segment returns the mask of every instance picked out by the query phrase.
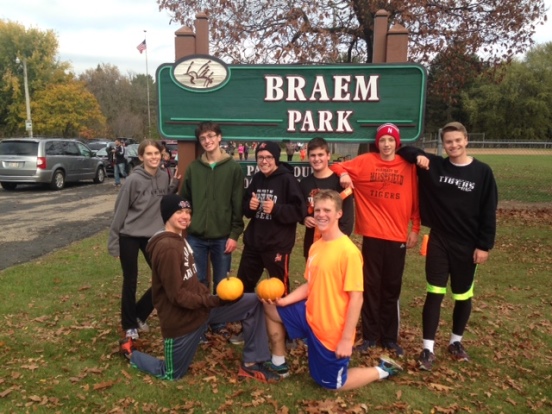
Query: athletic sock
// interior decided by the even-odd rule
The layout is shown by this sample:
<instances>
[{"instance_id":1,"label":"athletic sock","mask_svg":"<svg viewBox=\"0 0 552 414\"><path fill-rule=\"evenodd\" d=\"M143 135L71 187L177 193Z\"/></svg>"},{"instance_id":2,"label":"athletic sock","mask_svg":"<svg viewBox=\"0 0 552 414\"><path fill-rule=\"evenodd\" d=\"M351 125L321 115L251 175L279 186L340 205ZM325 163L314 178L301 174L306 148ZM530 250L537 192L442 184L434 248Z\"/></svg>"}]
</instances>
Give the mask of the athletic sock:
<instances>
[{"instance_id":1,"label":"athletic sock","mask_svg":"<svg viewBox=\"0 0 552 414\"><path fill-rule=\"evenodd\" d=\"M285 356L278 356L273 354L272 357L272 362L275 366L279 366L285 363L286 361Z\"/></svg>"},{"instance_id":2,"label":"athletic sock","mask_svg":"<svg viewBox=\"0 0 552 414\"><path fill-rule=\"evenodd\" d=\"M383 369L379 367L374 367L377 369L379 376L379 380L387 378L389 375L389 373L384 370Z\"/></svg>"},{"instance_id":3,"label":"athletic sock","mask_svg":"<svg viewBox=\"0 0 552 414\"><path fill-rule=\"evenodd\" d=\"M450 340L450 344L453 344L455 342L461 342L463 337L463 336L452 333L451 336Z\"/></svg>"},{"instance_id":4,"label":"athletic sock","mask_svg":"<svg viewBox=\"0 0 552 414\"><path fill-rule=\"evenodd\" d=\"M423 347L424 349L428 349L431 353L434 353L434 347L435 341L433 340L428 340L424 339L423 342Z\"/></svg>"}]
</instances>

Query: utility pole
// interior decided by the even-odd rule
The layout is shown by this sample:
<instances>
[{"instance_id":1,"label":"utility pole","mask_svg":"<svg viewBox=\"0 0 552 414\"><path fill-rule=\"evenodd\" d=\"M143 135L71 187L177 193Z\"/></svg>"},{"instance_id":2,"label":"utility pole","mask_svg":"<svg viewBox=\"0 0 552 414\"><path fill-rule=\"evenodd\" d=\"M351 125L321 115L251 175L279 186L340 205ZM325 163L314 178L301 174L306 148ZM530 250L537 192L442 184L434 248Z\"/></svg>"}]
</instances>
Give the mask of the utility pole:
<instances>
[{"instance_id":1,"label":"utility pole","mask_svg":"<svg viewBox=\"0 0 552 414\"><path fill-rule=\"evenodd\" d=\"M33 133L31 113L30 104L30 98L28 84L27 66L26 61L26 57L21 60L17 56L16 61L17 64L22 63L23 67L24 81L24 87L26 106L26 114L27 118L25 123L26 125L26 129L28 132L29 138L33 138Z\"/></svg>"},{"instance_id":2,"label":"utility pole","mask_svg":"<svg viewBox=\"0 0 552 414\"><path fill-rule=\"evenodd\" d=\"M148 62L148 50L146 46L145 53L146 51L146 86L147 100L148 122L148 138L151 138L151 122L150 101L149 83ZM147 30L144 30L144 38L146 42L146 36ZM147 45L147 41L146 44Z\"/></svg>"}]
</instances>

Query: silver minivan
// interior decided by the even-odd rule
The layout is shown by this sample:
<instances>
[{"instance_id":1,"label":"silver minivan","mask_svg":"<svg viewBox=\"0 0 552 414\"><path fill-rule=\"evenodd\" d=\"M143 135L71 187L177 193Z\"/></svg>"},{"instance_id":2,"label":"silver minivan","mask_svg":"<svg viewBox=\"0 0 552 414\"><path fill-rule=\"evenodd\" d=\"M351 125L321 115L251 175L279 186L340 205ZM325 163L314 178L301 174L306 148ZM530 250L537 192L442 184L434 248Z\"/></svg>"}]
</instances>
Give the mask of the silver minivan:
<instances>
[{"instance_id":1,"label":"silver minivan","mask_svg":"<svg viewBox=\"0 0 552 414\"><path fill-rule=\"evenodd\" d=\"M10 138L0 141L0 184L6 190L14 190L21 183L41 183L48 184L52 190L60 190L64 187L66 182L72 182L91 179L95 183L102 183L105 179L105 168L102 160L94 156L92 151L84 144L78 140L57 138Z\"/></svg>"}]
</instances>

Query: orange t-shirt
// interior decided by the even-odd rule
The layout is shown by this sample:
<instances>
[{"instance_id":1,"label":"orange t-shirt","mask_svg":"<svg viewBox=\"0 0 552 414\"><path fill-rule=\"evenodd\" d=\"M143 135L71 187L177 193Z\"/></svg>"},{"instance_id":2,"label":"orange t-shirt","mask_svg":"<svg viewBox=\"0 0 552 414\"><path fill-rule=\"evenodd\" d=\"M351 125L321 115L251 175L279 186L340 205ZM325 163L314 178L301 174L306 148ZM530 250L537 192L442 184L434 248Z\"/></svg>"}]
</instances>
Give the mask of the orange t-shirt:
<instances>
[{"instance_id":1,"label":"orange t-shirt","mask_svg":"<svg viewBox=\"0 0 552 414\"><path fill-rule=\"evenodd\" d=\"M318 240L310 248L304 276L308 283L308 297L306 303L306 319L315 335L328 350L335 351L342 335L347 315L349 300L349 292L355 291L363 292L363 261L361 253L348 236L344 235L338 239L330 241Z\"/></svg>"},{"instance_id":2,"label":"orange t-shirt","mask_svg":"<svg viewBox=\"0 0 552 414\"><path fill-rule=\"evenodd\" d=\"M383 161L378 153L367 153L358 156L352 160L333 164L329 167L338 175L348 173L354 185L355 209L355 232L363 236L399 242L405 242L408 236L410 220L412 223L412 231L419 233L420 227L420 219L418 197L418 183L415 165L409 163L396 154L394 161Z\"/></svg>"}]
</instances>

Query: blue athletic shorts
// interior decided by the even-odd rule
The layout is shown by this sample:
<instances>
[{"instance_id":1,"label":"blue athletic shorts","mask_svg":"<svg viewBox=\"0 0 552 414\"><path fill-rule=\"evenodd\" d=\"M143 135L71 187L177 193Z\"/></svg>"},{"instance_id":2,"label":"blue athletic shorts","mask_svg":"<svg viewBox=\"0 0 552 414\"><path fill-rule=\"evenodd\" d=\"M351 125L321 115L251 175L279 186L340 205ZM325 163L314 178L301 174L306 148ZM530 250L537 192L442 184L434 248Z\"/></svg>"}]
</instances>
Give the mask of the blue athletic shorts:
<instances>
[{"instance_id":1,"label":"blue athletic shorts","mask_svg":"<svg viewBox=\"0 0 552 414\"><path fill-rule=\"evenodd\" d=\"M337 358L334 351L328 350L317 338L308 324L306 318L306 301L301 301L288 306L276 308L283 322L290 339L307 338L308 344L308 360L311 377L321 386L328 389L339 389L347 382L347 372L350 358Z\"/></svg>"}]
</instances>

